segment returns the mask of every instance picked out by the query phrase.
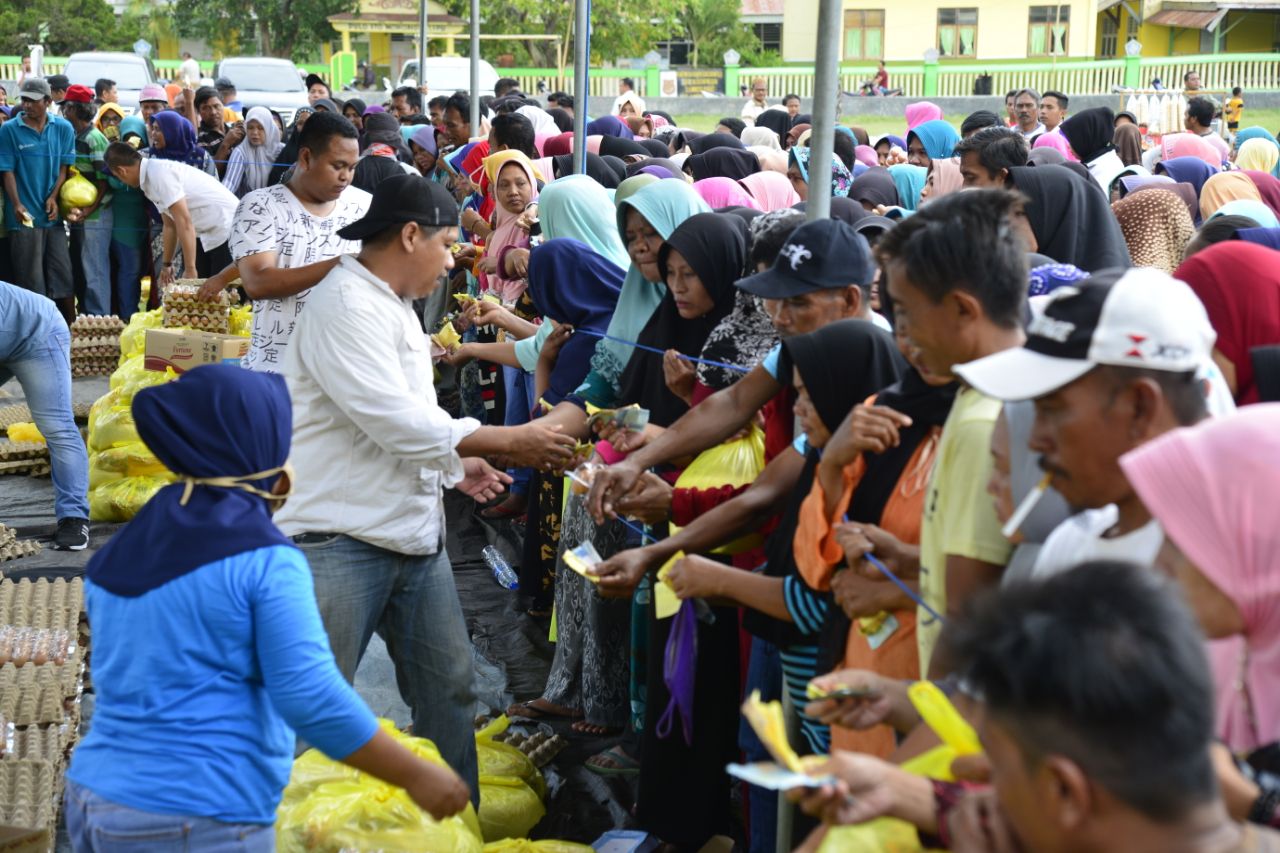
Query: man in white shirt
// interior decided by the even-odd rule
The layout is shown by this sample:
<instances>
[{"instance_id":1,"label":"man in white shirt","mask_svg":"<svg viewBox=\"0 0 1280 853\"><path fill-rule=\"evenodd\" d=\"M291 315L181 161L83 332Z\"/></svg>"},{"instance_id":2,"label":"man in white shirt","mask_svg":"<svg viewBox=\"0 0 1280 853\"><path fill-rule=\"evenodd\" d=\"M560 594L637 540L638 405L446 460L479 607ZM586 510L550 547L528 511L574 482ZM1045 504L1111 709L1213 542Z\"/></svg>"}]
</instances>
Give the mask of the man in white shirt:
<instances>
[{"instance_id":1,"label":"man in white shirt","mask_svg":"<svg viewBox=\"0 0 1280 853\"><path fill-rule=\"evenodd\" d=\"M1199 300L1186 285L1151 267L1107 271L1051 294L1042 314L1031 321L1024 346L955 367L955 374L983 393L1005 400L1034 400L1037 412L1028 447L1041 455L1041 466L1051 477L1052 485L1078 513L1058 526L1043 545L1031 573L1043 578L1092 559L1124 560L1150 565L1161 547L1163 533L1125 477L1118 459L1128 451L1178 427L1196 423L1207 416L1205 387L1199 369L1209 360L1216 335Z\"/></svg>"},{"instance_id":2,"label":"man in white shirt","mask_svg":"<svg viewBox=\"0 0 1280 853\"><path fill-rule=\"evenodd\" d=\"M289 182L249 192L238 205L230 242L231 253L246 293L254 300L254 318L250 349L242 364L249 369L278 373L299 315L312 287L334 268L341 255L359 251L359 242L340 237L339 230L363 217L371 201L368 193L351 185L359 155L357 131L350 121L338 114L322 111L310 116L300 135L298 160ZM233 273L206 287L215 293Z\"/></svg>"},{"instance_id":3,"label":"man in white shirt","mask_svg":"<svg viewBox=\"0 0 1280 853\"><path fill-rule=\"evenodd\" d=\"M275 516L276 524L302 548L312 568L317 598L333 652L345 676L351 680L374 630L384 639L395 664L402 697L412 709L415 733L433 740L450 766L477 792L472 651L445 547L443 488L456 488L482 501L495 497L511 479L479 457L501 455L516 464L568 463L575 441L537 421L517 427L487 427L470 418L453 419L437 405L429 343L412 308L412 301L432 294L453 262L450 249L457 239L458 208L447 190L419 175L397 175L378 184L366 217L341 230L341 239L364 242L359 256L343 256L313 291L280 367L293 397L295 488L287 504Z\"/></svg>"},{"instance_id":4,"label":"man in white shirt","mask_svg":"<svg viewBox=\"0 0 1280 853\"><path fill-rule=\"evenodd\" d=\"M1017 122L1016 128L1023 138L1030 141L1036 136L1045 132L1046 128L1039 120L1039 106L1041 98L1035 89L1025 88L1016 93L1013 106L1015 118Z\"/></svg>"},{"instance_id":5,"label":"man in white shirt","mask_svg":"<svg viewBox=\"0 0 1280 853\"><path fill-rule=\"evenodd\" d=\"M129 144L117 142L109 146L104 159L112 174L124 184L140 190L163 216L163 255L160 282L164 286L179 278L205 278L229 266L231 259L228 242L238 199L215 178L201 170L176 161L144 157ZM180 276L176 274L173 258L177 247L182 249L183 267Z\"/></svg>"},{"instance_id":6,"label":"man in white shirt","mask_svg":"<svg viewBox=\"0 0 1280 853\"><path fill-rule=\"evenodd\" d=\"M179 79L184 83L184 87L193 89L199 86L202 76L201 70L198 63L189 52L182 53L183 61L179 68Z\"/></svg>"},{"instance_id":7,"label":"man in white shirt","mask_svg":"<svg viewBox=\"0 0 1280 853\"><path fill-rule=\"evenodd\" d=\"M769 105L767 99L767 81L762 77L756 77L751 80L750 99L744 105L739 115L748 126L754 125L755 120Z\"/></svg>"}]
</instances>

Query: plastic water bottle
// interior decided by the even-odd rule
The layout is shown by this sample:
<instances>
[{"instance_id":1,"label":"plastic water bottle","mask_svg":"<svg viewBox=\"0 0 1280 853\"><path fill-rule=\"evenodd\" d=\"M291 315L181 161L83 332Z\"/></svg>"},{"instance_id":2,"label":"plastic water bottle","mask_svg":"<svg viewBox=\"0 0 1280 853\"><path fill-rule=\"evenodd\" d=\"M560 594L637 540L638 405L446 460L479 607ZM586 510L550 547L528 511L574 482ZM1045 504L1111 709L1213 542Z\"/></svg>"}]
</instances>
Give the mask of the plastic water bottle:
<instances>
[{"instance_id":1,"label":"plastic water bottle","mask_svg":"<svg viewBox=\"0 0 1280 853\"><path fill-rule=\"evenodd\" d=\"M507 590L519 590L519 577L496 547L489 545L482 548L482 557L485 563L490 569L497 584Z\"/></svg>"}]
</instances>

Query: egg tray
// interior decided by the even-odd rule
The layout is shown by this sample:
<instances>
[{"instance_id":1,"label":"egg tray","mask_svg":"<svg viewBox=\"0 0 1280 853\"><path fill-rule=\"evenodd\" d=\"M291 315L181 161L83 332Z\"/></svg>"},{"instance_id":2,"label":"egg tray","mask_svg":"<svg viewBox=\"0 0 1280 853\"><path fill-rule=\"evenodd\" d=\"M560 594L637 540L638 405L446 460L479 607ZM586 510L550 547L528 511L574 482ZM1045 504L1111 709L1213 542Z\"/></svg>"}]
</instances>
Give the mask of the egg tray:
<instances>
[{"instance_id":1,"label":"egg tray","mask_svg":"<svg viewBox=\"0 0 1280 853\"><path fill-rule=\"evenodd\" d=\"M13 721L16 726L24 726L69 723L79 717L78 704L82 690L81 667L79 663L59 666L53 665L17 667L10 663L0 668L0 715Z\"/></svg>"},{"instance_id":2,"label":"egg tray","mask_svg":"<svg viewBox=\"0 0 1280 853\"><path fill-rule=\"evenodd\" d=\"M77 657L77 632L71 630L0 624L0 665L11 663L18 667L51 665L62 666Z\"/></svg>"},{"instance_id":3,"label":"egg tray","mask_svg":"<svg viewBox=\"0 0 1280 853\"><path fill-rule=\"evenodd\" d=\"M79 378L105 376L109 376L116 370L118 365L116 360L112 358L99 360L93 359L79 362L73 361L71 370L73 378Z\"/></svg>"},{"instance_id":4,"label":"egg tray","mask_svg":"<svg viewBox=\"0 0 1280 853\"><path fill-rule=\"evenodd\" d=\"M230 294L225 290L221 292L216 300L202 300L197 295L204 280L182 279L163 289L162 313L163 325L170 328L191 328L203 331L225 334L229 332Z\"/></svg>"},{"instance_id":5,"label":"egg tray","mask_svg":"<svg viewBox=\"0 0 1280 853\"><path fill-rule=\"evenodd\" d=\"M18 540L13 542L0 546L0 563L7 562L32 556L41 552L42 548L41 543L31 540Z\"/></svg>"},{"instance_id":6,"label":"egg tray","mask_svg":"<svg viewBox=\"0 0 1280 853\"><path fill-rule=\"evenodd\" d=\"M512 720L512 727L493 737L494 741L507 744L518 749L527 756L534 765L540 769L548 765L562 751L569 745L567 739L557 733L547 724L537 724L537 731L530 735L519 730L515 727L527 725L525 720ZM473 725L478 732L492 721L487 715L481 715L475 719Z\"/></svg>"},{"instance_id":7,"label":"egg tray","mask_svg":"<svg viewBox=\"0 0 1280 853\"><path fill-rule=\"evenodd\" d=\"M52 580L42 578L37 580L7 581L0 582L0 625L7 625L66 630L70 631L78 629L84 609L84 581L79 578L69 580L62 578Z\"/></svg>"},{"instance_id":8,"label":"egg tray","mask_svg":"<svg viewBox=\"0 0 1280 853\"><path fill-rule=\"evenodd\" d=\"M56 825L63 785L63 776L57 764L44 760L23 759L11 761L0 761L0 824L33 828L48 828L52 830Z\"/></svg>"},{"instance_id":9,"label":"egg tray","mask_svg":"<svg viewBox=\"0 0 1280 853\"><path fill-rule=\"evenodd\" d=\"M94 336L73 340L71 344L71 358L74 363L77 358L94 357L99 358L114 357L118 359L121 350L119 337L110 337Z\"/></svg>"},{"instance_id":10,"label":"egg tray","mask_svg":"<svg viewBox=\"0 0 1280 853\"><path fill-rule=\"evenodd\" d=\"M111 337L118 340L126 325L124 321L116 315L79 315L70 327L73 343L80 338L105 337Z\"/></svg>"},{"instance_id":11,"label":"egg tray","mask_svg":"<svg viewBox=\"0 0 1280 853\"><path fill-rule=\"evenodd\" d=\"M0 428L5 428L16 423L30 422L33 421L29 407L24 404L15 404L7 406L0 407Z\"/></svg>"},{"instance_id":12,"label":"egg tray","mask_svg":"<svg viewBox=\"0 0 1280 853\"><path fill-rule=\"evenodd\" d=\"M65 765L75 740L75 729L67 723L41 726L12 726L0 720L0 761L45 761L59 767Z\"/></svg>"}]
</instances>

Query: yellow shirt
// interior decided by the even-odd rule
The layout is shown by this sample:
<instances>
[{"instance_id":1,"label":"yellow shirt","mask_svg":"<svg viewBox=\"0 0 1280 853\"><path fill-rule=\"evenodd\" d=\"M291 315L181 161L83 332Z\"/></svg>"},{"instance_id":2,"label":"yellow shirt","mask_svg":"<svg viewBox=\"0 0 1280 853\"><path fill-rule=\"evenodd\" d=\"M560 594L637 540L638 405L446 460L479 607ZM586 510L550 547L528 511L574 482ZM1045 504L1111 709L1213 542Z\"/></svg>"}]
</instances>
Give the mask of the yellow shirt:
<instances>
[{"instance_id":1,"label":"yellow shirt","mask_svg":"<svg viewBox=\"0 0 1280 853\"><path fill-rule=\"evenodd\" d=\"M1012 552L1012 545L1002 534L992 499L986 491L993 463L990 451L991 436L1002 406L1000 402L966 386L958 393L943 429L924 507L920 545L920 587L923 599L937 612L945 615L947 607L945 563L948 554L1000 565L1006 564ZM922 608L918 608L917 635L921 674L925 677L942 625Z\"/></svg>"},{"instance_id":2,"label":"yellow shirt","mask_svg":"<svg viewBox=\"0 0 1280 853\"><path fill-rule=\"evenodd\" d=\"M1239 123L1244 107L1244 102L1242 98L1236 97L1229 100L1224 109L1224 118L1229 123Z\"/></svg>"}]
</instances>

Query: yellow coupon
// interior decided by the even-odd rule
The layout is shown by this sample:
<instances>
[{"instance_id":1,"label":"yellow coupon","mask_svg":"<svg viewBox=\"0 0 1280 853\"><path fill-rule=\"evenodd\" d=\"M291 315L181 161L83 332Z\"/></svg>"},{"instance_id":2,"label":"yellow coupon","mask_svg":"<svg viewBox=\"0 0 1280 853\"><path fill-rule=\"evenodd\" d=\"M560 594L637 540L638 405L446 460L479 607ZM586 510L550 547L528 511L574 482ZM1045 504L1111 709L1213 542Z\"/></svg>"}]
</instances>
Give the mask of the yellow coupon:
<instances>
[{"instance_id":1,"label":"yellow coupon","mask_svg":"<svg viewBox=\"0 0 1280 853\"><path fill-rule=\"evenodd\" d=\"M563 561L568 568L581 575L593 583L598 584L601 579L588 571L603 562L600 556L592 543L587 541L572 549L566 551L563 556Z\"/></svg>"},{"instance_id":2,"label":"yellow coupon","mask_svg":"<svg viewBox=\"0 0 1280 853\"><path fill-rule=\"evenodd\" d=\"M777 701L765 702L761 701L759 691L755 690L742 705L742 713L766 749L778 764L793 772L802 773L806 770L799 757L789 745L781 704Z\"/></svg>"},{"instance_id":3,"label":"yellow coupon","mask_svg":"<svg viewBox=\"0 0 1280 853\"><path fill-rule=\"evenodd\" d=\"M935 733L943 743L955 750L959 756L979 754L983 751L980 741L974 729L963 717L944 693L932 682L920 681L908 687L908 696L923 720Z\"/></svg>"},{"instance_id":4,"label":"yellow coupon","mask_svg":"<svg viewBox=\"0 0 1280 853\"><path fill-rule=\"evenodd\" d=\"M656 618L660 620L670 618L677 613L681 605L681 601L675 593L667 579L669 573L675 562L684 557L683 551L678 551L668 560L658 572L657 577L659 582L653 586Z\"/></svg>"}]
</instances>

